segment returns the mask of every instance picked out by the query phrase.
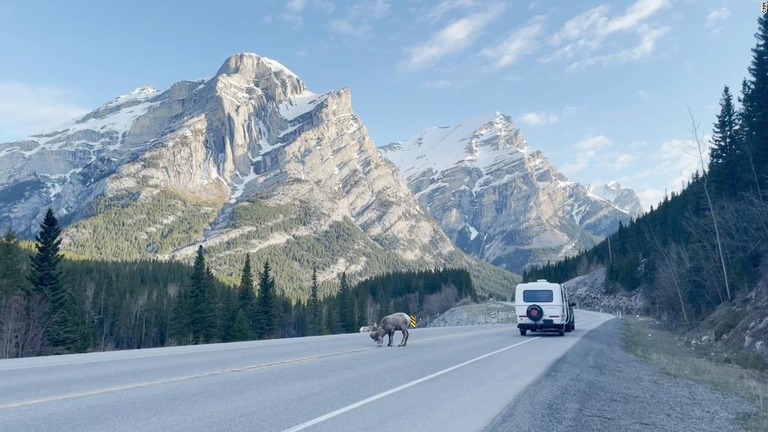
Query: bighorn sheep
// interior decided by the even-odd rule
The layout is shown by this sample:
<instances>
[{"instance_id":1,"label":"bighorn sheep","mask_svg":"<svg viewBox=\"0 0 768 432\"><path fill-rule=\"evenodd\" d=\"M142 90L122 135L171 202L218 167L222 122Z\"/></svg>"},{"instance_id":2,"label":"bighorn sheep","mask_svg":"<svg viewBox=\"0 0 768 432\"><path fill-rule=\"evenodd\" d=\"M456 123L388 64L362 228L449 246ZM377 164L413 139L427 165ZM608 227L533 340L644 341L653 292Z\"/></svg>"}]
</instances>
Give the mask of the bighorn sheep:
<instances>
[{"instance_id":1,"label":"bighorn sheep","mask_svg":"<svg viewBox=\"0 0 768 432\"><path fill-rule=\"evenodd\" d=\"M389 341L388 346L392 346L393 340L393 336L396 331L401 331L403 335L403 338L398 346L406 346L409 335L408 329L410 322L410 317L407 313L395 313L384 317L379 326L374 329L370 334L370 336L380 348L383 343L383 337L385 334L389 336Z\"/></svg>"}]
</instances>

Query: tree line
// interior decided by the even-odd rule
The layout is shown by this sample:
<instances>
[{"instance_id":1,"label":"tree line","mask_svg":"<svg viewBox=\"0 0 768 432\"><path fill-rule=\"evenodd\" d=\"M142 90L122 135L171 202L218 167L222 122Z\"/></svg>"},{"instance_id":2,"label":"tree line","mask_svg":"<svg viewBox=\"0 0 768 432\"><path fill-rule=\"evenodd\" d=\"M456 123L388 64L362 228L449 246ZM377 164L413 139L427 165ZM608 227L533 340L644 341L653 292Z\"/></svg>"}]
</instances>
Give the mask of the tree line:
<instances>
[{"instance_id":1,"label":"tree line","mask_svg":"<svg viewBox=\"0 0 768 432\"><path fill-rule=\"evenodd\" d=\"M733 301L768 276L768 162L768 19L762 15L758 20L757 42L752 51L753 56L735 102L730 87L725 86L720 97L720 106L708 145L699 139L698 124L691 118L691 136L701 157L701 170L696 172L680 192L667 195L657 207L624 225L594 248L562 261L529 270L523 276L526 281L544 278L554 281L565 281L599 266L606 267L606 288L608 292L644 290L650 312L672 323L689 324L702 320L719 305ZM709 159L706 164L704 156L708 150Z\"/></svg>"},{"instance_id":2,"label":"tree line","mask_svg":"<svg viewBox=\"0 0 768 432\"><path fill-rule=\"evenodd\" d=\"M11 230L7 230L0 242L0 358L6 358L81 352L265 339L352 332L378 321L384 314L399 311L417 315L444 311L463 298L477 298L468 271L447 268L386 273L351 284L345 272L340 274L333 290L322 295L316 267L304 287L279 287L274 276L278 271L268 259L255 268L250 256L246 254L238 284L223 283L215 274L206 258L207 252L201 245L191 266L182 263L151 260L124 262L69 258L61 246L61 229L53 211L49 208L34 243L19 242ZM289 298L287 293L305 290L307 301Z\"/></svg>"}]
</instances>

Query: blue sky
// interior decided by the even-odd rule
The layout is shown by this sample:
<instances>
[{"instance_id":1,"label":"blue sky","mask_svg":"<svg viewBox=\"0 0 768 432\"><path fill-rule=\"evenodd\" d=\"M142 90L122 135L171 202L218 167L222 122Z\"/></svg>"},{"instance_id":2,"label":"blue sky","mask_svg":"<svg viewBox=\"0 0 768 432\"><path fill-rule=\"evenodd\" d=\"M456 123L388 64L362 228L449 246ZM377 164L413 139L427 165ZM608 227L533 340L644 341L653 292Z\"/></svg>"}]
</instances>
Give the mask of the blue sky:
<instances>
[{"instance_id":1,"label":"blue sky","mask_svg":"<svg viewBox=\"0 0 768 432\"><path fill-rule=\"evenodd\" d=\"M698 155L691 143L689 104L703 136L710 134L723 85L730 85L736 95L749 63L761 2L757 0L634 0L630 1L360 0L255 0L238 2L152 1L23 1L0 5L0 142L18 139L61 123L145 84L164 89L179 80L212 76L227 57L238 52L252 52L278 60L299 75L315 93L348 86L352 91L354 108L378 145L408 138L426 127L455 124L476 116L499 111L513 116L532 147L539 148L564 174L581 183L599 184L614 180L637 191L647 208L669 191L677 190L698 165Z\"/></svg>"}]
</instances>

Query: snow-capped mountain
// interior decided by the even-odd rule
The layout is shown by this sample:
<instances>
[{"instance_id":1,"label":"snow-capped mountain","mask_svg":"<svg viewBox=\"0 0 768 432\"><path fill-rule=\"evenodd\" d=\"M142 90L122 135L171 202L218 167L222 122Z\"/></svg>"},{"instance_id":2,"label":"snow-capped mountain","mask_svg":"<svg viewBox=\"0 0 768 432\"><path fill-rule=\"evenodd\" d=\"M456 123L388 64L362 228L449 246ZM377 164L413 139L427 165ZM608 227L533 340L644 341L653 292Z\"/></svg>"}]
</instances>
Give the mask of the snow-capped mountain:
<instances>
[{"instance_id":1,"label":"snow-capped mountain","mask_svg":"<svg viewBox=\"0 0 768 432\"><path fill-rule=\"evenodd\" d=\"M199 243L206 245L212 265L225 275L234 277L246 251L281 262L283 271L277 278L282 284L300 284L313 264L319 267L321 280L342 271L360 275L408 266L443 265L478 266L475 261L455 248L436 223L419 207L394 165L379 153L361 120L352 111L350 90L344 88L320 94L310 92L300 78L277 61L251 54L240 54L228 58L212 78L194 81L181 81L162 92L148 85L124 95L60 128L0 146L0 224L10 226L27 238L36 233L46 208L51 205L66 227L64 243L68 249L89 257L131 259L148 257L189 259ZM478 272L508 284L512 275L487 265Z\"/></svg>"},{"instance_id":2,"label":"snow-capped mountain","mask_svg":"<svg viewBox=\"0 0 768 432\"><path fill-rule=\"evenodd\" d=\"M599 187L588 186L589 193L601 199L608 201L615 207L631 215L638 215L643 214L644 210L638 196L632 189L624 189L618 182L614 181Z\"/></svg>"},{"instance_id":3,"label":"snow-capped mountain","mask_svg":"<svg viewBox=\"0 0 768 432\"><path fill-rule=\"evenodd\" d=\"M615 185L592 191L560 174L540 151L528 145L521 132L507 115L497 113L492 116L483 116L456 125L426 129L409 139L380 147L385 155L397 165L419 202L442 227L455 244L468 253L518 273L530 266L557 260L592 246L606 235L616 230L620 221L626 222L643 211L635 192Z\"/></svg>"}]
</instances>

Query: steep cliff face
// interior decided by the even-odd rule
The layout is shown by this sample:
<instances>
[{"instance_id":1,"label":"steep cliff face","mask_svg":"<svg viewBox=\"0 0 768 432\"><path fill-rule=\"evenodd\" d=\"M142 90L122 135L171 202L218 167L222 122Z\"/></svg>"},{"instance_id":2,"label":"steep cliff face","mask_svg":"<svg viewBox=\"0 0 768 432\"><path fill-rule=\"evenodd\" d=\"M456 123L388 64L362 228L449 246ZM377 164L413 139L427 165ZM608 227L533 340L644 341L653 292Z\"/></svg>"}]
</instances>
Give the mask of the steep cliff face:
<instances>
[{"instance_id":1,"label":"steep cliff face","mask_svg":"<svg viewBox=\"0 0 768 432\"><path fill-rule=\"evenodd\" d=\"M472 255L516 272L521 272L527 267L557 260L593 245L605 235L617 229L619 221L627 222L635 214L633 204L628 202L628 210L622 209L559 173L541 152L530 146L508 116L499 113L491 117L481 117L454 126L426 129L408 140L381 147L384 154L395 163L406 178L412 192L458 247Z\"/></svg>"},{"instance_id":2,"label":"steep cliff face","mask_svg":"<svg viewBox=\"0 0 768 432\"><path fill-rule=\"evenodd\" d=\"M377 150L360 119L353 113L349 89L340 89L321 94L311 93L297 75L275 61L252 54L239 54L226 60L214 77L206 80L178 82L163 93L148 86L118 98L62 128L17 142L0 145L0 207L7 223L28 237L36 230L46 207L51 205L66 224L65 246L82 254L104 258L135 258L190 259L198 243L207 246L212 264L224 275L234 277L246 251L280 262L288 270L279 282L297 284L312 266L318 266L327 278L342 270L361 276L394 268L445 265L477 266L470 258L458 251L435 223L418 205L394 165ZM485 265L481 272L488 279L510 282L513 276Z\"/></svg>"}]
</instances>

